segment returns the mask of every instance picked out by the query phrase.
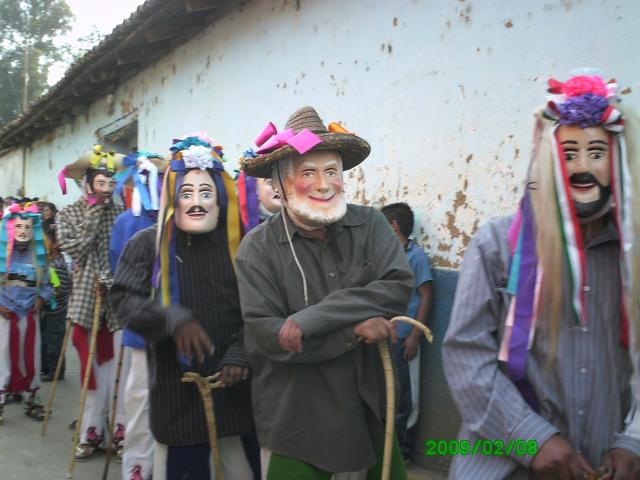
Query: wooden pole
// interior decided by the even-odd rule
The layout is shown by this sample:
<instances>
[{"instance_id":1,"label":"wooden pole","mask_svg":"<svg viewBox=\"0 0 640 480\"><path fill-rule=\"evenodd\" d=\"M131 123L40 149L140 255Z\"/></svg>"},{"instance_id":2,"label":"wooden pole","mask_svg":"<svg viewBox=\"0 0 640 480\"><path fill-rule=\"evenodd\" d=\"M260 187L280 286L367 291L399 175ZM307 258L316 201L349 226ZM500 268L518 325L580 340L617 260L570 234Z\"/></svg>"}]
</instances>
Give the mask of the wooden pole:
<instances>
[{"instance_id":1,"label":"wooden pole","mask_svg":"<svg viewBox=\"0 0 640 480\"><path fill-rule=\"evenodd\" d=\"M114 391L111 411L110 434L109 442L107 447L105 467L104 467L102 479L106 480L108 474L109 466L113 448L113 438L115 431L116 422L117 404L119 392L119 388L124 352L124 344L121 343L115 381L114 384Z\"/></svg>"},{"instance_id":2,"label":"wooden pole","mask_svg":"<svg viewBox=\"0 0 640 480\"><path fill-rule=\"evenodd\" d=\"M395 383L393 371L393 365L386 340L382 340L378 345L381 358L383 365L386 388L386 399L387 407L385 429L385 435L383 455L383 466L381 480L389 480L390 476L391 459L395 421ZM391 324L401 321L409 324L420 329L431 344L433 340L433 336L430 330L423 324L415 320L405 316L397 316L390 320Z\"/></svg>"},{"instance_id":3,"label":"wooden pole","mask_svg":"<svg viewBox=\"0 0 640 480\"><path fill-rule=\"evenodd\" d=\"M221 387L220 381L216 381L220 374L220 372L208 377L203 377L194 372L188 372L183 375L181 381L187 383L195 383L202 397L207 421L211 452L214 460L215 470L215 480L223 480L222 470L217 438L217 431L213 401L211 390L217 388Z\"/></svg>"},{"instance_id":4,"label":"wooden pole","mask_svg":"<svg viewBox=\"0 0 640 480\"><path fill-rule=\"evenodd\" d=\"M96 282L96 300L94 308L94 314L90 342L90 347L81 393L79 414L76 423L72 445L72 453L69 468L68 478L72 478L76 460L76 451L78 444L83 421L84 412L90 377L91 375L93 361L95 354L97 335L100 323L100 316L102 304L102 293L100 284Z\"/></svg>"},{"instance_id":5,"label":"wooden pole","mask_svg":"<svg viewBox=\"0 0 640 480\"><path fill-rule=\"evenodd\" d=\"M57 363L53 381L46 408L44 421L41 432L41 436L45 436L51 411L52 406L55 396L57 386L58 378L60 374L65 357L68 341L70 337L70 333L72 328L72 322L68 319L66 322L65 334L63 340L60 354Z\"/></svg>"}]
</instances>

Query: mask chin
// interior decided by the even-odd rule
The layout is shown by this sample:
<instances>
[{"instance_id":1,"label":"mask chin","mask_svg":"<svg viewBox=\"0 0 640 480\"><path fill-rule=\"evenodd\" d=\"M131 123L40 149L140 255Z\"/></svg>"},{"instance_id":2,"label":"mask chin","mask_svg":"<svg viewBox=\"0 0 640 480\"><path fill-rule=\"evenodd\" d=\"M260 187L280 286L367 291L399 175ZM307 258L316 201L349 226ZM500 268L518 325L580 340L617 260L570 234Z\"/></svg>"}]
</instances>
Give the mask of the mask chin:
<instances>
[{"instance_id":1,"label":"mask chin","mask_svg":"<svg viewBox=\"0 0 640 480\"><path fill-rule=\"evenodd\" d=\"M25 251L29 246L30 242L29 240L25 241L15 240L14 243L16 250L23 251Z\"/></svg>"},{"instance_id":2,"label":"mask chin","mask_svg":"<svg viewBox=\"0 0 640 480\"><path fill-rule=\"evenodd\" d=\"M601 217L607 213L611 208L611 192L610 187L606 187L600 186L600 195L598 199L592 202L585 203L577 202L573 202L576 210L576 214L580 223L588 223Z\"/></svg>"}]
</instances>

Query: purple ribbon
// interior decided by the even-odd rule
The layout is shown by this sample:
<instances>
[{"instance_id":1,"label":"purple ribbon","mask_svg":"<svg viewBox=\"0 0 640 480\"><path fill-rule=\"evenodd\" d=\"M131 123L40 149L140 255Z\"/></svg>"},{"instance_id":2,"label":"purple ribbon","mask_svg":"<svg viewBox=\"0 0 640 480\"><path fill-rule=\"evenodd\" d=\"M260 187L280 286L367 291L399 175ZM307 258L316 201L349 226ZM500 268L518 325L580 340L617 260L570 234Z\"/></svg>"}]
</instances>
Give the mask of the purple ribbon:
<instances>
[{"instance_id":1,"label":"purple ribbon","mask_svg":"<svg viewBox=\"0 0 640 480\"><path fill-rule=\"evenodd\" d=\"M537 399L526 377L526 364L528 353L528 343L534 309L535 289L537 274L537 263L535 229L534 217L529 192L527 191L522 201L521 207L522 217L522 238L520 266L518 278L514 321L509 346L509 359L507 363L507 374L516 385L527 402L532 408L537 409Z\"/></svg>"}]
</instances>

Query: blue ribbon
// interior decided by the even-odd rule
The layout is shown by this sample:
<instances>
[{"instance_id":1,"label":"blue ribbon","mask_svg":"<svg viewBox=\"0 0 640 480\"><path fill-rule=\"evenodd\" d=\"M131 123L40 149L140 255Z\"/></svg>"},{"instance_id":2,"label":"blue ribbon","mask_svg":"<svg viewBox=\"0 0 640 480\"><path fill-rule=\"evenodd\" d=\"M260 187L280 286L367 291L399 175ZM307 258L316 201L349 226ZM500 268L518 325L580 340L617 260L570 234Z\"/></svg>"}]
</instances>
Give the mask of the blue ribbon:
<instances>
[{"instance_id":1,"label":"blue ribbon","mask_svg":"<svg viewBox=\"0 0 640 480\"><path fill-rule=\"evenodd\" d=\"M117 182L115 189L116 194L121 193L126 183L130 178L133 180L134 188L137 188L144 209L148 211L154 210L148 189L142 181L141 177L137 172L137 162L139 157L142 156L149 158L159 158L160 154L140 151L139 152L128 154L123 160L123 166L127 167L113 177Z\"/></svg>"}]
</instances>

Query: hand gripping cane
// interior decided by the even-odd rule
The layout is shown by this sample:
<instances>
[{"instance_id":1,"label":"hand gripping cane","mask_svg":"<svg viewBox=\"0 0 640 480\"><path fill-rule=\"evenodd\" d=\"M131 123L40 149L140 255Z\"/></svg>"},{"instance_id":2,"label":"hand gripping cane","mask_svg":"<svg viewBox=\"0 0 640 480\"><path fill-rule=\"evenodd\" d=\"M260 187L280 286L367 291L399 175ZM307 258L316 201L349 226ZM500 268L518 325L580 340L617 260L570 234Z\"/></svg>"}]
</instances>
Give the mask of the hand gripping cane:
<instances>
[{"instance_id":1,"label":"hand gripping cane","mask_svg":"<svg viewBox=\"0 0 640 480\"><path fill-rule=\"evenodd\" d=\"M389 480L390 472L395 420L395 383L392 362L387 342L384 340L378 343L379 352L382 360L385 378L386 390L386 401L387 407L383 456L383 466L381 480ZM398 316L389 320L392 324L399 321L407 323L422 330L425 337L431 344L433 340L433 336L430 330L423 324L415 320L405 316Z\"/></svg>"},{"instance_id":2,"label":"hand gripping cane","mask_svg":"<svg viewBox=\"0 0 640 480\"><path fill-rule=\"evenodd\" d=\"M54 377L46 408L44 421L41 432L41 436L45 436L51 411L52 405L54 400L58 379L65 357L68 342L72 328L72 322L68 319L66 322L65 334L63 340L60 354L58 359Z\"/></svg>"},{"instance_id":3,"label":"hand gripping cane","mask_svg":"<svg viewBox=\"0 0 640 480\"><path fill-rule=\"evenodd\" d=\"M211 451L214 459L215 471L215 480L223 480L220 456L217 441L217 432L213 402L211 390L217 388L221 388L221 383L217 380L220 375L220 372L208 377L203 377L194 372L186 372L180 381L187 383L195 383L203 399L205 414L206 414Z\"/></svg>"},{"instance_id":4,"label":"hand gripping cane","mask_svg":"<svg viewBox=\"0 0 640 480\"><path fill-rule=\"evenodd\" d=\"M96 282L95 292L96 297L90 342L90 346L81 393L80 404L80 408L76 424L72 445L72 453L69 467L68 478L72 478L76 460L76 452L82 427L85 405L95 352L97 335L100 323L100 316L102 304L102 292L100 283Z\"/></svg>"}]
</instances>

